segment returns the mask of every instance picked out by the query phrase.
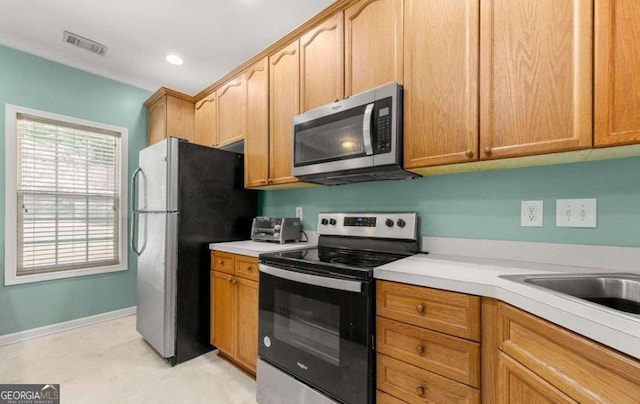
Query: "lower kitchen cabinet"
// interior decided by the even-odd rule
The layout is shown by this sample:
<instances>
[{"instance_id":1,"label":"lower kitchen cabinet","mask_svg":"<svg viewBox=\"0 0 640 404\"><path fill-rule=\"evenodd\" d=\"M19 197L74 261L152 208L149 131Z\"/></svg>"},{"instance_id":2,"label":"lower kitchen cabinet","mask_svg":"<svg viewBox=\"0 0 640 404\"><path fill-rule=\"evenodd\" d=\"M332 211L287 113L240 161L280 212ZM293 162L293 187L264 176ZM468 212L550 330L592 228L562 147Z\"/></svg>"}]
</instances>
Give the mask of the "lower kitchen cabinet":
<instances>
[{"instance_id":1,"label":"lower kitchen cabinet","mask_svg":"<svg viewBox=\"0 0 640 404\"><path fill-rule=\"evenodd\" d=\"M510 357L502 353L498 353L499 378L498 379L498 403L535 403L539 404L570 403L577 403L547 382Z\"/></svg>"},{"instance_id":2,"label":"lower kitchen cabinet","mask_svg":"<svg viewBox=\"0 0 640 404\"><path fill-rule=\"evenodd\" d=\"M254 375L256 371L258 327L258 303L257 258L214 251L211 255L211 344L217 347L224 355L228 359ZM230 274L228 268L233 268ZM225 272L218 270L222 268Z\"/></svg>"},{"instance_id":3,"label":"lower kitchen cabinet","mask_svg":"<svg viewBox=\"0 0 640 404\"><path fill-rule=\"evenodd\" d=\"M436 402L441 403L480 403L480 298L476 296L379 280L376 285L376 337L378 402L389 403L403 402L414 403Z\"/></svg>"},{"instance_id":4,"label":"lower kitchen cabinet","mask_svg":"<svg viewBox=\"0 0 640 404\"><path fill-rule=\"evenodd\" d=\"M640 361L509 305L492 299L483 298L483 378L483 397L485 402L521 404L536 403L592 403L637 403L640 396Z\"/></svg>"}]
</instances>

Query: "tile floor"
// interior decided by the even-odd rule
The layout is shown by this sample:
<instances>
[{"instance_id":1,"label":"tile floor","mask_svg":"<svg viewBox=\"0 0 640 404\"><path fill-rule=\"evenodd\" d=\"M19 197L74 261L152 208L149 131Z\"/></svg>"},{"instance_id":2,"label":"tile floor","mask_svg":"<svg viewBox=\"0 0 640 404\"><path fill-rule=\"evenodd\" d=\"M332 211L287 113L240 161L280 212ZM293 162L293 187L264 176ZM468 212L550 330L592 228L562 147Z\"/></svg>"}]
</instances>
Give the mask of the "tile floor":
<instances>
[{"instance_id":1,"label":"tile floor","mask_svg":"<svg viewBox=\"0 0 640 404\"><path fill-rule=\"evenodd\" d=\"M255 404L255 381L222 359L212 352L172 368L163 361L142 339L135 329L135 315L63 332L0 348L0 383L59 383L61 387L61 404L84 403L136 403L148 402L161 403L185 403Z\"/></svg>"}]
</instances>

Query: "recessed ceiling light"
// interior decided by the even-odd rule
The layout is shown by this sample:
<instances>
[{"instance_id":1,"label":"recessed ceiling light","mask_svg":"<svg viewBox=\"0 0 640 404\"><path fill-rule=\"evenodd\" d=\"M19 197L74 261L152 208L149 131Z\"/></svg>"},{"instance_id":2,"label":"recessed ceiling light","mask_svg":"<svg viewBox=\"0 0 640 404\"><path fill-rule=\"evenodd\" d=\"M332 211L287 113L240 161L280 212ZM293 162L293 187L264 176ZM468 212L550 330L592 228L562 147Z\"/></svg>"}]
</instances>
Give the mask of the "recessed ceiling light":
<instances>
[{"instance_id":1,"label":"recessed ceiling light","mask_svg":"<svg viewBox=\"0 0 640 404\"><path fill-rule=\"evenodd\" d=\"M170 54L166 56L166 60L170 63L176 65L182 65L183 63L183 59L178 56L174 54Z\"/></svg>"}]
</instances>

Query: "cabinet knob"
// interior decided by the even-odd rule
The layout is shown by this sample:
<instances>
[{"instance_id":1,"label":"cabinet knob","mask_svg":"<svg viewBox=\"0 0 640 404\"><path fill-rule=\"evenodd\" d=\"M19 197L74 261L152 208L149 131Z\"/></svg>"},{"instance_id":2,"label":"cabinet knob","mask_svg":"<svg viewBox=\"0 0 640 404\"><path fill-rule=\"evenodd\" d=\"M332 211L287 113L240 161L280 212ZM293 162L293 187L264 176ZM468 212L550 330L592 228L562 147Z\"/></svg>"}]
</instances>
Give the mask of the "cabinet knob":
<instances>
[{"instance_id":1,"label":"cabinet knob","mask_svg":"<svg viewBox=\"0 0 640 404\"><path fill-rule=\"evenodd\" d=\"M484 154L487 155L493 154L492 153L492 148L490 147L486 147L484 150Z\"/></svg>"},{"instance_id":2,"label":"cabinet knob","mask_svg":"<svg viewBox=\"0 0 640 404\"><path fill-rule=\"evenodd\" d=\"M469 158L472 158L474 155L473 151L469 149L465 151L465 155Z\"/></svg>"},{"instance_id":3,"label":"cabinet knob","mask_svg":"<svg viewBox=\"0 0 640 404\"><path fill-rule=\"evenodd\" d=\"M417 306L416 304L416 309L418 313L424 313L425 310L425 306L422 304L418 304Z\"/></svg>"},{"instance_id":4,"label":"cabinet knob","mask_svg":"<svg viewBox=\"0 0 640 404\"><path fill-rule=\"evenodd\" d=\"M229 278L228 281L228 283L232 283L232 278Z\"/></svg>"},{"instance_id":5,"label":"cabinet knob","mask_svg":"<svg viewBox=\"0 0 640 404\"><path fill-rule=\"evenodd\" d=\"M251 266L247 266L246 269L246 271L251 271L252 269L252 267Z\"/></svg>"},{"instance_id":6,"label":"cabinet knob","mask_svg":"<svg viewBox=\"0 0 640 404\"><path fill-rule=\"evenodd\" d=\"M261 183L266 185L268 182L267 180L262 180L260 181Z\"/></svg>"},{"instance_id":7,"label":"cabinet knob","mask_svg":"<svg viewBox=\"0 0 640 404\"><path fill-rule=\"evenodd\" d=\"M339 98L337 98L333 101L335 102L339 102L340 101Z\"/></svg>"},{"instance_id":8,"label":"cabinet knob","mask_svg":"<svg viewBox=\"0 0 640 404\"><path fill-rule=\"evenodd\" d=\"M222 260L220 260L219 263L219 265L224 265L224 261Z\"/></svg>"},{"instance_id":9,"label":"cabinet knob","mask_svg":"<svg viewBox=\"0 0 640 404\"><path fill-rule=\"evenodd\" d=\"M425 347L421 344L416 347L416 349L417 353L421 355L424 353L425 349Z\"/></svg>"},{"instance_id":10,"label":"cabinet knob","mask_svg":"<svg viewBox=\"0 0 640 404\"><path fill-rule=\"evenodd\" d=\"M418 396L423 397L425 396L425 387L421 386L419 386L416 388L416 392Z\"/></svg>"}]
</instances>

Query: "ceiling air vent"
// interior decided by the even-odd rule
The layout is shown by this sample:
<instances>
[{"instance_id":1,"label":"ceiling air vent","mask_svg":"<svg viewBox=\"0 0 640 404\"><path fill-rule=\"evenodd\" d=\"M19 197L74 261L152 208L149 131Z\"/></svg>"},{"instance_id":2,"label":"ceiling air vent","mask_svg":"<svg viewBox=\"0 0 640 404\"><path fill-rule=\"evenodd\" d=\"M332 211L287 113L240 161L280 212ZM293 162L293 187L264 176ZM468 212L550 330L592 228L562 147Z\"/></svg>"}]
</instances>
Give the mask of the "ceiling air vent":
<instances>
[{"instance_id":1,"label":"ceiling air vent","mask_svg":"<svg viewBox=\"0 0 640 404\"><path fill-rule=\"evenodd\" d=\"M74 45L81 48L101 56L105 55L108 49L107 47L101 44L73 33L64 30L63 41L69 44Z\"/></svg>"}]
</instances>

